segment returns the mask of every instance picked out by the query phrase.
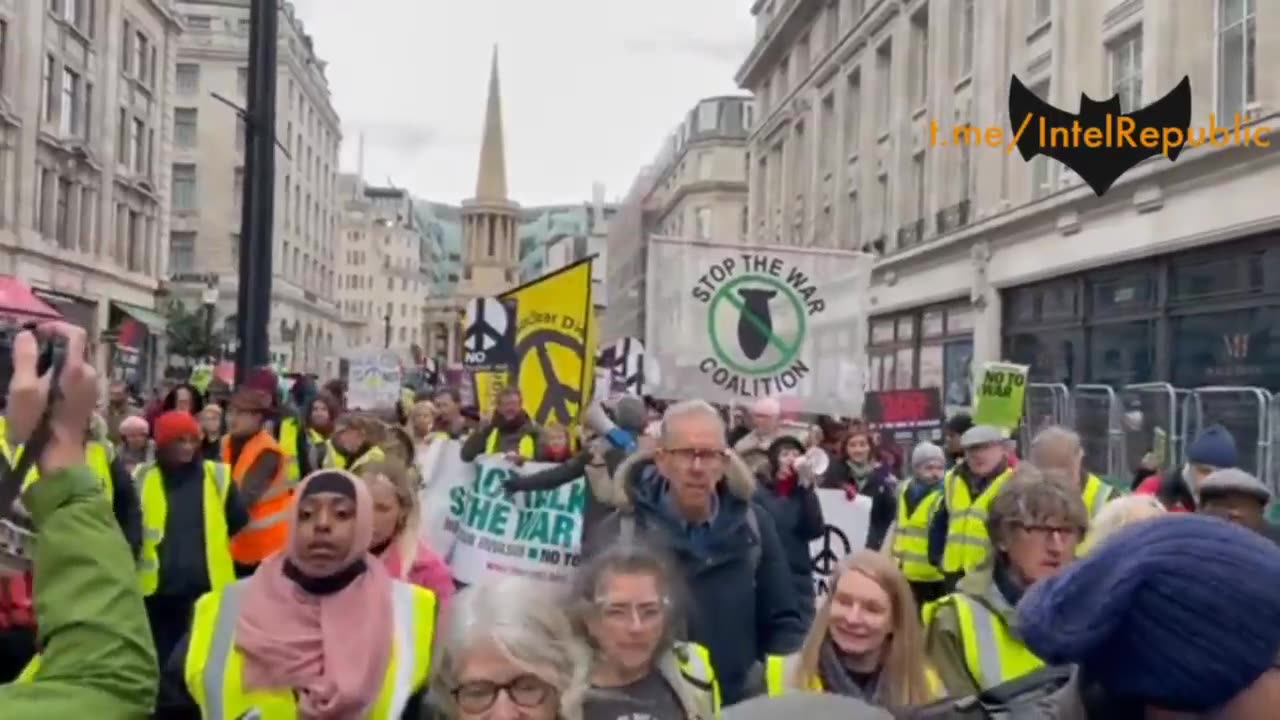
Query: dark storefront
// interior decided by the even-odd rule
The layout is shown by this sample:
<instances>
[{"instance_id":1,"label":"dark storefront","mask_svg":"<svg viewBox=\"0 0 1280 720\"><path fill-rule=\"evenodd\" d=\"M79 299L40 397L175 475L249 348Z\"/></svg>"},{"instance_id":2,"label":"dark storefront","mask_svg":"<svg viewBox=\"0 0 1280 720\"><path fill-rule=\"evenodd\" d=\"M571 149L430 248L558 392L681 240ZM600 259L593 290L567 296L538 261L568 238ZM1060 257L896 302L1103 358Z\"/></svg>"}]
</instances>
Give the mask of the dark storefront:
<instances>
[{"instance_id":1,"label":"dark storefront","mask_svg":"<svg viewBox=\"0 0 1280 720\"><path fill-rule=\"evenodd\" d=\"M110 342L110 372L112 380L123 380L138 388L147 387L152 377L152 367L156 354L158 338L165 332L165 318L154 310L118 302L112 302L110 310L110 322L111 332L107 338Z\"/></svg>"},{"instance_id":2,"label":"dark storefront","mask_svg":"<svg viewBox=\"0 0 1280 720\"><path fill-rule=\"evenodd\" d=\"M869 365L868 389L872 391L924 388L942 388L942 401L947 408L966 407L971 403L969 382L973 352L974 311L967 301L922 307L903 312L873 317L870 322Z\"/></svg>"},{"instance_id":3,"label":"dark storefront","mask_svg":"<svg viewBox=\"0 0 1280 720\"><path fill-rule=\"evenodd\" d=\"M1214 385L1241 385L1280 389L1280 239L1271 236L1179 253L1010 289L1004 292L1003 345L1007 359L1029 365L1032 382L1068 384L1097 383L1115 386L1163 380L1184 388Z\"/></svg>"}]
</instances>

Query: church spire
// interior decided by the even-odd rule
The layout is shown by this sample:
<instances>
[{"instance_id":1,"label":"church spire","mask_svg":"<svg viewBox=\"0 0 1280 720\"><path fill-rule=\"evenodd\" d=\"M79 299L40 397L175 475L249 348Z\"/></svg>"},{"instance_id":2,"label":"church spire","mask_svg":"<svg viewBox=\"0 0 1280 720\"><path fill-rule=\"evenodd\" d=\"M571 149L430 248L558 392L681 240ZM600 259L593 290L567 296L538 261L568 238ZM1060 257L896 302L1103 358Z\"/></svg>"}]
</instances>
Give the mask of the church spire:
<instances>
[{"instance_id":1,"label":"church spire","mask_svg":"<svg viewBox=\"0 0 1280 720\"><path fill-rule=\"evenodd\" d=\"M477 183L475 199L481 201L507 201L507 184L498 59L498 49L495 44L493 50Z\"/></svg>"}]
</instances>

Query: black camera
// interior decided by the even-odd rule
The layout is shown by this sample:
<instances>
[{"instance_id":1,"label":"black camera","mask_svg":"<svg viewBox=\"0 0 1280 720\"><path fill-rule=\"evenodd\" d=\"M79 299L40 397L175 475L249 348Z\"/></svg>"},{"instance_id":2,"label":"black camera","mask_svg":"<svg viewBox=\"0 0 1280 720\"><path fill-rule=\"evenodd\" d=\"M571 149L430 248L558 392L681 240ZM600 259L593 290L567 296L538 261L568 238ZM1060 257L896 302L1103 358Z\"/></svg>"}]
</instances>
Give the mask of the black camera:
<instances>
[{"instance_id":1,"label":"black camera","mask_svg":"<svg viewBox=\"0 0 1280 720\"><path fill-rule=\"evenodd\" d=\"M34 332L37 327L36 323L27 323L19 325L15 324L0 326L0 412L3 412L7 404L8 392L13 370L13 341L17 334L25 330ZM37 365L37 372L40 376L56 366L59 370L65 362L66 346L65 338L59 336L52 338L37 338L39 345L39 357ZM57 383L53 383L56 391Z\"/></svg>"}]
</instances>

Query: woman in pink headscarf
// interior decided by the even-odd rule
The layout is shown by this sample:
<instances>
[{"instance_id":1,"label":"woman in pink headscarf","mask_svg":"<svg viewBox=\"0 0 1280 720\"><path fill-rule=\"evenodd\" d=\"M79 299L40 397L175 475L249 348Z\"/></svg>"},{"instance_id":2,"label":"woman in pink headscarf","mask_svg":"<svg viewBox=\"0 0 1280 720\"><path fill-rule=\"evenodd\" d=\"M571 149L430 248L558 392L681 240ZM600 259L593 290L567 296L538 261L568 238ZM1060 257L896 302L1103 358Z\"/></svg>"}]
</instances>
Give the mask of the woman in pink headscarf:
<instances>
[{"instance_id":1,"label":"woman in pink headscarf","mask_svg":"<svg viewBox=\"0 0 1280 720\"><path fill-rule=\"evenodd\" d=\"M252 576L202 598L195 608L190 635L167 661L168 680L162 689L158 717L185 717L198 707L200 716L212 720L233 720L244 717L299 718L306 720L391 720L420 717L436 617L436 599L430 591L392 578L382 563L368 553L373 534L373 503L364 483L346 471L327 469L311 473L297 488L295 513L286 550L265 560Z\"/></svg>"}]
</instances>

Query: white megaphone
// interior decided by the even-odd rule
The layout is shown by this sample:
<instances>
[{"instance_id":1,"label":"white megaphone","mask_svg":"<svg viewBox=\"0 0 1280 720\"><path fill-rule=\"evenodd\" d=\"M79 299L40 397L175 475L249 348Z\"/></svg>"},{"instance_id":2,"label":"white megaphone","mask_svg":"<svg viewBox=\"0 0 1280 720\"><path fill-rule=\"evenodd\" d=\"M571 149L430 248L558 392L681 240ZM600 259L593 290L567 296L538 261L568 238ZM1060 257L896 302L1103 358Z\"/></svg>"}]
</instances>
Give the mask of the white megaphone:
<instances>
[{"instance_id":1,"label":"white megaphone","mask_svg":"<svg viewBox=\"0 0 1280 720\"><path fill-rule=\"evenodd\" d=\"M797 472L815 479L824 475L829 466L830 462L828 454L818 446L811 448L803 455L796 459L793 465Z\"/></svg>"},{"instance_id":2,"label":"white megaphone","mask_svg":"<svg viewBox=\"0 0 1280 720\"><path fill-rule=\"evenodd\" d=\"M636 440L630 433L617 427L616 423L609 418L601 401L599 397L588 406L582 417L583 424L605 439L615 447L630 452L636 448Z\"/></svg>"}]
</instances>

